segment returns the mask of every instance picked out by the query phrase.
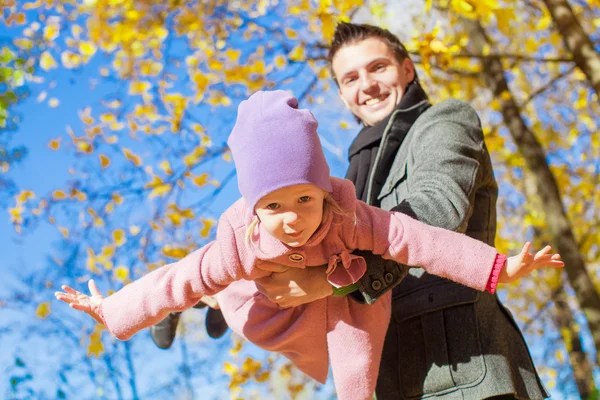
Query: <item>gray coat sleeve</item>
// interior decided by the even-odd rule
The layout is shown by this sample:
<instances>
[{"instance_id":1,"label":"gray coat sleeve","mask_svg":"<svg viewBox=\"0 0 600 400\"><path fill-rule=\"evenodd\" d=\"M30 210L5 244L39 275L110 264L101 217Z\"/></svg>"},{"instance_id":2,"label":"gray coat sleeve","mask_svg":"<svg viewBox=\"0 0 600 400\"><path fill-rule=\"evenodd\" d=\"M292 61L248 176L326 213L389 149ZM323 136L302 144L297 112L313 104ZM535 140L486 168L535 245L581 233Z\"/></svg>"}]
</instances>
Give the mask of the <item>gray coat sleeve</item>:
<instances>
[{"instance_id":1,"label":"gray coat sleeve","mask_svg":"<svg viewBox=\"0 0 600 400\"><path fill-rule=\"evenodd\" d=\"M481 179L481 165L486 153L480 121L474 109L465 103L455 100L448 100L432 107L419 117L411 129L408 152L399 152L392 168L400 168L407 164L407 179L408 192L400 203L392 209L412 216L425 223L455 231L464 232L472 213L477 184ZM372 255L366 255L368 270L364 277L357 283L359 291L353 295L359 301L364 301L370 304L397 285L405 277L408 270L407 266L396 264Z\"/></svg>"}]
</instances>

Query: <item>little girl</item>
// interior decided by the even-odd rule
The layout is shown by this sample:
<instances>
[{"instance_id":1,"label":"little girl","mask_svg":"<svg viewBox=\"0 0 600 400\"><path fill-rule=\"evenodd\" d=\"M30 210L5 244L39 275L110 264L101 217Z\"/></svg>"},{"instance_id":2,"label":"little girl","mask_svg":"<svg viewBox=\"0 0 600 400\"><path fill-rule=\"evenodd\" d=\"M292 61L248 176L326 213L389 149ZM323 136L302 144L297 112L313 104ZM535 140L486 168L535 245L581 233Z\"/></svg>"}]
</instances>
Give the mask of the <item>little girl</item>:
<instances>
[{"instance_id":1,"label":"little girl","mask_svg":"<svg viewBox=\"0 0 600 400\"><path fill-rule=\"evenodd\" d=\"M239 106L237 121L228 141L235 162L242 199L234 203L220 218L215 241L195 251L179 261L155 270L106 298L101 295L93 281L89 281L90 297L67 286L55 296L73 308L86 312L122 341L128 339L135 333L160 321L173 311L181 311L196 304L202 296L220 293L218 299L226 321L234 331L261 347L283 354L301 370L321 383L326 380L330 359L338 398L345 400L369 400L374 392L385 334L390 318L391 301L390 293L372 305L359 304L346 296L333 296L291 309L281 309L257 291L253 280L272 273L261 268L261 261L269 261L289 267L306 268L328 264L328 280L336 288L355 283L367 271L364 259L350 253L356 249L367 250L406 265L419 266L429 272L480 290L494 292L498 283L513 281L540 267L563 266L559 254L551 255L549 246L534 255L529 254L529 242L518 256L507 258L492 247L464 235L426 225L399 213L390 213L358 201L351 181L331 177L317 134L317 123L310 111L299 109L297 100L285 91L257 92Z\"/></svg>"}]
</instances>

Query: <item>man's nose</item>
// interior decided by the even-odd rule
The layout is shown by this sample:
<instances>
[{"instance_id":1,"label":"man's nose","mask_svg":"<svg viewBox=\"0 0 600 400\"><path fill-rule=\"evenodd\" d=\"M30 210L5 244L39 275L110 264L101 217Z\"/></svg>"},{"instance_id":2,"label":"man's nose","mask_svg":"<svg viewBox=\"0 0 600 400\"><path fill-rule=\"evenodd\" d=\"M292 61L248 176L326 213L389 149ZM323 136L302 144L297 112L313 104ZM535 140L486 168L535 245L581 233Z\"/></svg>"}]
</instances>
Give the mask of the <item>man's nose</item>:
<instances>
[{"instance_id":1,"label":"man's nose","mask_svg":"<svg viewBox=\"0 0 600 400\"><path fill-rule=\"evenodd\" d=\"M367 91L374 87L376 83L376 82L367 72L360 77L360 87L362 91Z\"/></svg>"}]
</instances>

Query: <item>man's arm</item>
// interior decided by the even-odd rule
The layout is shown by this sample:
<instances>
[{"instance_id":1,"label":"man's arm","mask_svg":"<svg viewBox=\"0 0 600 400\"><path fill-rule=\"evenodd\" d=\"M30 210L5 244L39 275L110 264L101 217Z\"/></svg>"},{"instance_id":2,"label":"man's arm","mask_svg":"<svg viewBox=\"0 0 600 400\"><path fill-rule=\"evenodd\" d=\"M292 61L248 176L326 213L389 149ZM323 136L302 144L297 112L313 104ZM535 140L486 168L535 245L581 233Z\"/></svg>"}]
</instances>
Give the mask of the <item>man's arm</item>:
<instances>
[{"instance_id":1,"label":"man's arm","mask_svg":"<svg viewBox=\"0 0 600 400\"><path fill-rule=\"evenodd\" d=\"M433 107L420 117L415 126L408 156L410 169L407 176L410 192L402 202L390 210L404 213L430 225L441 227L455 231L464 232L472 212L475 194L481 175L481 164L486 154L480 122L476 112L468 105L458 101L450 100ZM357 284L359 290L353 294L356 299L370 304L397 285L406 275L409 267L384 260L377 256L370 256L367 260L368 269L365 275Z\"/></svg>"}]
</instances>

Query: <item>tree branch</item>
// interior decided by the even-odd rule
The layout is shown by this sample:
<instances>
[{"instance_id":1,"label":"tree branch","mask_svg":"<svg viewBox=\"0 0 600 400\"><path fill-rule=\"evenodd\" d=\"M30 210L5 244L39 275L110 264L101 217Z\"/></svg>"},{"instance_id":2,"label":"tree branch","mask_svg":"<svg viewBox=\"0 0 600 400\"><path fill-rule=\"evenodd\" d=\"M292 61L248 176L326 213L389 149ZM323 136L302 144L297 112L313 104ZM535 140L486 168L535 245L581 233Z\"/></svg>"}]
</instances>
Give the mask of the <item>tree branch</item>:
<instances>
[{"instance_id":1,"label":"tree branch","mask_svg":"<svg viewBox=\"0 0 600 400\"><path fill-rule=\"evenodd\" d=\"M520 110L523 108L536 97L544 92L554 85L556 82L565 77L575 70L576 66L577 65L573 65L565 72L558 75L552 79L543 86L539 88L534 92L524 101L519 105Z\"/></svg>"}]
</instances>

